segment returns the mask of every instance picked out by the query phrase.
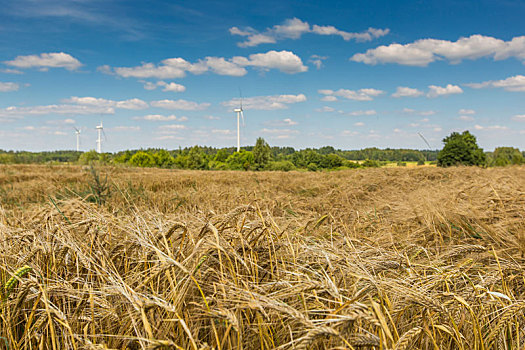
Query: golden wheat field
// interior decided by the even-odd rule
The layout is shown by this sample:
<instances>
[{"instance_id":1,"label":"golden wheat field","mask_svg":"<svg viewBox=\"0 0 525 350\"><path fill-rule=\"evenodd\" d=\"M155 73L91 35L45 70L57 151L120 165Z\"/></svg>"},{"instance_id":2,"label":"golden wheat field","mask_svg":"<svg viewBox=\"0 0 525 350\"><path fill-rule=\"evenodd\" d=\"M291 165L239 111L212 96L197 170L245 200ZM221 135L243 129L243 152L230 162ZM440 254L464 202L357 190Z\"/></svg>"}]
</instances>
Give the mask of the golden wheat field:
<instances>
[{"instance_id":1,"label":"golden wheat field","mask_svg":"<svg viewBox=\"0 0 525 350\"><path fill-rule=\"evenodd\" d=\"M91 169L74 166L0 166L0 275L2 298L0 333L0 349L457 349L522 349L525 341L525 167L481 169L475 168L368 169L317 173L291 172L209 172L122 168Z\"/></svg>"}]
</instances>

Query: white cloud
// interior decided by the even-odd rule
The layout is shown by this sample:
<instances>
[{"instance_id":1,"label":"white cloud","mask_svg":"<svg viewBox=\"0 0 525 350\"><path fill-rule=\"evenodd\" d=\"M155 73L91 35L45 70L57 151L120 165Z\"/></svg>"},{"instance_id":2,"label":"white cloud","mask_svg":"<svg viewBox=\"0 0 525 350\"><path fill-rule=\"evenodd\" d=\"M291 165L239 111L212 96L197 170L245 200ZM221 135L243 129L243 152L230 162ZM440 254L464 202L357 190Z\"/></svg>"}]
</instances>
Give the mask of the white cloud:
<instances>
[{"instance_id":1,"label":"white cloud","mask_svg":"<svg viewBox=\"0 0 525 350\"><path fill-rule=\"evenodd\" d=\"M116 67L112 68L106 65L98 68L99 71L108 74L114 74L126 78L130 77L143 79L147 78L168 79L185 77L188 72L194 74L202 74L209 71L219 75L238 76L243 76L247 74L245 67L255 67L263 70L276 69L289 74L304 72L308 70L299 57L292 52L288 51L272 51L264 53L253 54L248 57L240 56L236 56L230 59L226 59L221 57L208 57L199 60L195 63L191 63L182 58L170 58L162 61L157 65L150 63L143 63L142 65L133 67ZM146 83L145 89L154 89L153 83Z\"/></svg>"},{"instance_id":2,"label":"white cloud","mask_svg":"<svg viewBox=\"0 0 525 350\"><path fill-rule=\"evenodd\" d=\"M23 74L23 72L19 70L15 69L11 69L7 68L5 69L0 69L0 72L8 74Z\"/></svg>"},{"instance_id":3,"label":"white cloud","mask_svg":"<svg viewBox=\"0 0 525 350\"><path fill-rule=\"evenodd\" d=\"M139 131L142 129L138 126L115 126L117 127L110 128L110 130L115 131Z\"/></svg>"},{"instance_id":4,"label":"white cloud","mask_svg":"<svg viewBox=\"0 0 525 350\"><path fill-rule=\"evenodd\" d=\"M110 100L102 98L88 97L79 97L73 96L70 98L62 101L66 103L70 103L87 106L102 107L112 107L124 109L137 110L148 108L148 104L144 101L136 98L126 100L118 101Z\"/></svg>"},{"instance_id":5,"label":"white cloud","mask_svg":"<svg viewBox=\"0 0 525 350\"><path fill-rule=\"evenodd\" d=\"M291 126L296 125L299 123L295 121L290 118L286 118L281 121L286 125L287 125Z\"/></svg>"},{"instance_id":6,"label":"white cloud","mask_svg":"<svg viewBox=\"0 0 525 350\"><path fill-rule=\"evenodd\" d=\"M328 102L333 102L338 101L338 98L335 96L329 95L327 95L323 97L322 96L321 101Z\"/></svg>"},{"instance_id":7,"label":"white cloud","mask_svg":"<svg viewBox=\"0 0 525 350\"><path fill-rule=\"evenodd\" d=\"M54 135L63 136L64 136L68 134L62 131L54 131L53 133Z\"/></svg>"},{"instance_id":8,"label":"white cloud","mask_svg":"<svg viewBox=\"0 0 525 350\"><path fill-rule=\"evenodd\" d=\"M164 85L163 84L164 88L161 90L166 92L168 91L173 92L184 92L186 89L186 87L180 84L174 83L175 82L171 82Z\"/></svg>"},{"instance_id":9,"label":"white cloud","mask_svg":"<svg viewBox=\"0 0 525 350\"><path fill-rule=\"evenodd\" d=\"M3 62L8 65L19 68L64 68L68 70L76 70L83 65L75 58L68 54L61 52L57 53L43 53L39 55L18 56L13 60Z\"/></svg>"},{"instance_id":10,"label":"white cloud","mask_svg":"<svg viewBox=\"0 0 525 350\"><path fill-rule=\"evenodd\" d=\"M289 135L294 134L298 134L299 132L300 131L289 129L278 129L276 128L272 129L264 128L260 130L263 133L268 134L272 134L277 135L282 134Z\"/></svg>"},{"instance_id":11,"label":"white cloud","mask_svg":"<svg viewBox=\"0 0 525 350\"><path fill-rule=\"evenodd\" d=\"M223 57L206 57L206 66L213 72L219 75L236 76L243 76L247 74L247 70L237 64L230 61L226 61Z\"/></svg>"},{"instance_id":12,"label":"white cloud","mask_svg":"<svg viewBox=\"0 0 525 350\"><path fill-rule=\"evenodd\" d=\"M521 75L516 75L502 80L488 81L480 83L475 83L465 84L466 86L477 89L482 88L490 87L497 88L502 88L507 91L516 92L525 92L525 76Z\"/></svg>"},{"instance_id":13,"label":"white cloud","mask_svg":"<svg viewBox=\"0 0 525 350\"><path fill-rule=\"evenodd\" d=\"M438 60L447 59L451 64L456 64L466 59L474 60L484 57L490 57L496 60L506 59L510 57L515 57L521 60L525 60L525 36L516 37L509 41L505 41L488 36L478 35L472 35L469 37L463 37L454 42L446 40L428 39L423 39L410 43L402 45L396 43L367 50L365 53L359 53L352 56L350 60L374 65L380 63L395 63L403 65L418 66L426 66L430 63Z\"/></svg>"},{"instance_id":14,"label":"white cloud","mask_svg":"<svg viewBox=\"0 0 525 350\"><path fill-rule=\"evenodd\" d=\"M57 125L67 124L71 125L76 123L77 122L73 119L67 118L69 119L54 120L50 120L46 121L46 124Z\"/></svg>"},{"instance_id":15,"label":"white cloud","mask_svg":"<svg viewBox=\"0 0 525 350\"><path fill-rule=\"evenodd\" d=\"M436 112L431 110L425 111L417 111L413 109L408 108L404 108L402 111L402 113L407 114L412 114L424 116L428 116L436 114Z\"/></svg>"},{"instance_id":16,"label":"white cloud","mask_svg":"<svg viewBox=\"0 0 525 350\"><path fill-rule=\"evenodd\" d=\"M476 125L473 127L477 130L508 130L508 127L499 125L486 126Z\"/></svg>"},{"instance_id":17,"label":"white cloud","mask_svg":"<svg viewBox=\"0 0 525 350\"><path fill-rule=\"evenodd\" d=\"M186 126L181 124L171 124L169 125L164 125L160 128L174 130L179 130L186 129Z\"/></svg>"},{"instance_id":18,"label":"white cloud","mask_svg":"<svg viewBox=\"0 0 525 350\"><path fill-rule=\"evenodd\" d=\"M523 115L514 115L512 118L512 120L516 121L525 122L525 114Z\"/></svg>"},{"instance_id":19,"label":"white cloud","mask_svg":"<svg viewBox=\"0 0 525 350\"><path fill-rule=\"evenodd\" d=\"M473 121L475 118L469 115L461 115L458 117L460 120L467 121Z\"/></svg>"},{"instance_id":20,"label":"white cloud","mask_svg":"<svg viewBox=\"0 0 525 350\"><path fill-rule=\"evenodd\" d=\"M354 123L354 126L361 127L365 125L363 122L358 122Z\"/></svg>"},{"instance_id":21,"label":"white cloud","mask_svg":"<svg viewBox=\"0 0 525 350\"><path fill-rule=\"evenodd\" d=\"M323 112L332 113L330 112L335 112L335 108L333 108L328 106L324 106L321 108L319 108L314 111L321 112L321 113Z\"/></svg>"},{"instance_id":22,"label":"white cloud","mask_svg":"<svg viewBox=\"0 0 525 350\"><path fill-rule=\"evenodd\" d=\"M115 112L113 107L104 106L80 105L62 104L64 105L49 105L25 107L17 107L13 106L1 109L0 110L0 117L5 118L19 118L24 116L47 115L54 115L58 114L65 115L79 114L83 115L94 114L114 114Z\"/></svg>"},{"instance_id":23,"label":"white cloud","mask_svg":"<svg viewBox=\"0 0 525 350\"><path fill-rule=\"evenodd\" d=\"M229 135L233 134L233 131L226 129L213 129L210 131L214 134Z\"/></svg>"},{"instance_id":24,"label":"white cloud","mask_svg":"<svg viewBox=\"0 0 525 350\"><path fill-rule=\"evenodd\" d=\"M374 110L357 110L359 111L355 111L346 113L347 115L352 116L368 116L375 115L378 113Z\"/></svg>"},{"instance_id":25,"label":"white cloud","mask_svg":"<svg viewBox=\"0 0 525 350\"><path fill-rule=\"evenodd\" d=\"M323 61L327 59L328 57L326 56L312 55L308 61L308 63L310 63L314 65L318 70L323 66Z\"/></svg>"},{"instance_id":26,"label":"white cloud","mask_svg":"<svg viewBox=\"0 0 525 350\"><path fill-rule=\"evenodd\" d=\"M476 113L475 110L469 109L460 109L458 112L458 114L467 115L472 115Z\"/></svg>"},{"instance_id":27,"label":"white cloud","mask_svg":"<svg viewBox=\"0 0 525 350\"><path fill-rule=\"evenodd\" d=\"M288 95L259 96L254 97L244 98L242 101L243 105L243 109L248 110L271 110L284 109L288 108L288 105L306 101L307 99L304 94L293 95ZM240 104L240 98L236 98L229 101L222 102L222 105L228 107L233 108L237 108Z\"/></svg>"},{"instance_id":28,"label":"white cloud","mask_svg":"<svg viewBox=\"0 0 525 350\"><path fill-rule=\"evenodd\" d=\"M146 82L142 81L144 84L144 89L149 90L154 90L158 88L156 87L163 87L162 91L180 92L184 92L186 89L186 87L180 84L178 84L173 82L167 83L163 81L159 81L156 83L150 82Z\"/></svg>"},{"instance_id":29,"label":"white cloud","mask_svg":"<svg viewBox=\"0 0 525 350\"><path fill-rule=\"evenodd\" d=\"M308 67L304 65L300 58L292 52L283 50L284 51L276 51L272 50L265 53L253 54L248 57L238 56L232 58L232 62L242 67L247 66L252 66L264 70L277 69L285 73L291 74L308 71Z\"/></svg>"},{"instance_id":30,"label":"white cloud","mask_svg":"<svg viewBox=\"0 0 525 350\"><path fill-rule=\"evenodd\" d=\"M444 87L443 87L432 85L429 86L429 92L427 93L427 97L434 98L441 96L445 96L453 94L459 94L463 93L463 91L460 87L456 85L449 84Z\"/></svg>"},{"instance_id":31,"label":"white cloud","mask_svg":"<svg viewBox=\"0 0 525 350\"><path fill-rule=\"evenodd\" d=\"M340 36L346 41L352 40L361 41L369 41L375 38L387 35L390 29L382 29L370 28L363 32L357 33L346 32L329 25L325 26L316 25L310 26L310 24L297 18L291 19L286 19L282 24L273 26L260 33L250 27L243 29L237 27L233 27L229 30L231 34L246 37L245 41L238 43L238 47L251 47L266 43L275 43L279 40L288 39L299 39L304 33L314 33L320 35L333 35Z\"/></svg>"},{"instance_id":32,"label":"white cloud","mask_svg":"<svg viewBox=\"0 0 525 350\"><path fill-rule=\"evenodd\" d=\"M353 90L341 89L334 91L335 90L324 89L318 90L319 93L327 96L338 97L342 97L348 99L360 101L371 101L375 97L380 95L384 93L384 91L370 88L364 88L366 89Z\"/></svg>"},{"instance_id":33,"label":"white cloud","mask_svg":"<svg viewBox=\"0 0 525 350\"><path fill-rule=\"evenodd\" d=\"M0 92L5 92L18 91L19 87L19 84L11 82L0 82Z\"/></svg>"},{"instance_id":34,"label":"white cloud","mask_svg":"<svg viewBox=\"0 0 525 350\"><path fill-rule=\"evenodd\" d=\"M178 110L203 110L209 107L211 105L208 103L199 103L182 99L176 100L163 99L165 100L153 101L150 104L151 106L165 109Z\"/></svg>"},{"instance_id":35,"label":"white cloud","mask_svg":"<svg viewBox=\"0 0 525 350\"><path fill-rule=\"evenodd\" d=\"M396 98L405 97L418 97L424 94L423 92L417 89L407 87L403 87L399 86L401 87L397 87L396 92L392 94L392 97Z\"/></svg>"},{"instance_id":36,"label":"white cloud","mask_svg":"<svg viewBox=\"0 0 525 350\"><path fill-rule=\"evenodd\" d=\"M211 115L206 116L204 118L208 120L220 120L220 117L215 116Z\"/></svg>"},{"instance_id":37,"label":"white cloud","mask_svg":"<svg viewBox=\"0 0 525 350\"><path fill-rule=\"evenodd\" d=\"M186 121L189 119L188 118L184 116L182 117L178 117L174 115L164 116L165 115L153 114L152 114L140 117L134 117L133 120L137 120L156 121L181 121Z\"/></svg>"}]
</instances>

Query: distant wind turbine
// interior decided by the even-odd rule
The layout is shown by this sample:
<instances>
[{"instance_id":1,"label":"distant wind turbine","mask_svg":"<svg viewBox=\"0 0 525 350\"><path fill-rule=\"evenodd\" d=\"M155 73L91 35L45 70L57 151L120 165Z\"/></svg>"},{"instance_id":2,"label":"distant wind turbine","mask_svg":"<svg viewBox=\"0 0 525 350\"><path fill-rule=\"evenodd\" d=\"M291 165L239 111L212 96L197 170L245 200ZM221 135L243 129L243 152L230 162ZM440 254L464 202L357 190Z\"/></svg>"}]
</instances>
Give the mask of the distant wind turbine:
<instances>
[{"instance_id":1,"label":"distant wind turbine","mask_svg":"<svg viewBox=\"0 0 525 350\"><path fill-rule=\"evenodd\" d=\"M102 153L102 134L104 134L104 139L108 139L106 137L105 131L104 133L103 127L102 120L100 124L101 125L96 126L96 128L98 132L97 146L97 151L98 153Z\"/></svg>"},{"instance_id":2,"label":"distant wind turbine","mask_svg":"<svg viewBox=\"0 0 525 350\"><path fill-rule=\"evenodd\" d=\"M234 111L237 115L237 152L240 152L240 118L242 118L243 125L244 127L244 118L242 104L242 94L240 97L240 107L235 109L234 110Z\"/></svg>"},{"instance_id":3,"label":"distant wind turbine","mask_svg":"<svg viewBox=\"0 0 525 350\"><path fill-rule=\"evenodd\" d=\"M75 127L74 127L76 135L76 149L78 153L80 150L80 139L81 129L79 129Z\"/></svg>"}]
</instances>

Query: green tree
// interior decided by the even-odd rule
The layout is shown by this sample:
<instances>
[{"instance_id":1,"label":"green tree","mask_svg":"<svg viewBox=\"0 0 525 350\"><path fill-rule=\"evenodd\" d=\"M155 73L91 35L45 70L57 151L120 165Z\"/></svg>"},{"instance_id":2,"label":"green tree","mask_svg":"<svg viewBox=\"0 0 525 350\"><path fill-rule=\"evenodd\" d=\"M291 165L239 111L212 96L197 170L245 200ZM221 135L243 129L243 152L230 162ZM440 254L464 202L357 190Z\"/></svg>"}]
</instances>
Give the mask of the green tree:
<instances>
[{"instance_id":1,"label":"green tree","mask_svg":"<svg viewBox=\"0 0 525 350\"><path fill-rule=\"evenodd\" d=\"M169 168L173 165L175 161L174 159L168 151L162 149L153 154L154 159L157 166L160 167L165 168Z\"/></svg>"},{"instance_id":2,"label":"green tree","mask_svg":"<svg viewBox=\"0 0 525 350\"><path fill-rule=\"evenodd\" d=\"M253 150L254 162L254 166L255 170L260 170L264 169L271 159L271 149L270 147L263 138L259 137L256 142L256 144Z\"/></svg>"},{"instance_id":3,"label":"green tree","mask_svg":"<svg viewBox=\"0 0 525 350\"><path fill-rule=\"evenodd\" d=\"M219 150L218 150L213 160L217 162L225 162L227 158L228 158L230 154L225 149L221 149Z\"/></svg>"},{"instance_id":4,"label":"green tree","mask_svg":"<svg viewBox=\"0 0 525 350\"><path fill-rule=\"evenodd\" d=\"M254 163L254 156L252 152L240 149L240 152L235 152L229 156L226 162L228 165L229 169L234 170L249 170L253 167Z\"/></svg>"},{"instance_id":5,"label":"green tree","mask_svg":"<svg viewBox=\"0 0 525 350\"><path fill-rule=\"evenodd\" d=\"M486 156L481 148L477 144L476 137L468 131L464 131L462 134L455 132L443 139L444 147L438 154L438 166L445 167L459 165L472 165L481 166L486 164Z\"/></svg>"},{"instance_id":6,"label":"green tree","mask_svg":"<svg viewBox=\"0 0 525 350\"><path fill-rule=\"evenodd\" d=\"M523 156L519 150L519 149L511 147L498 147L493 151L493 156L496 166L504 166L512 164L518 164L518 165L523 163Z\"/></svg>"},{"instance_id":7,"label":"green tree","mask_svg":"<svg viewBox=\"0 0 525 350\"><path fill-rule=\"evenodd\" d=\"M96 161L99 161L100 157L99 152L98 154L95 150L91 150L91 151L86 152L81 155L78 160L80 164L86 165Z\"/></svg>"},{"instance_id":8,"label":"green tree","mask_svg":"<svg viewBox=\"0 0 525 350\"><path fill-rule=\"evenodd\" d=\"M144 151L140 151L136 153L130 158L129 163L134 166L143 167L153 167L156 165L154 157L149 153Z\"/></svg>"},{"instance_id":9,"label":"green tree","mask_svg":"<svg viewBox=\"0 0 525 350\"><path fill-rule=\"evenodd\" d=\"M187 156L186 164L186 168L191 169L198 169L203 170L208 168L208 163L205 155L199 146L195 146L190 149L190 150Z\"/></svg>"}]
</instances>

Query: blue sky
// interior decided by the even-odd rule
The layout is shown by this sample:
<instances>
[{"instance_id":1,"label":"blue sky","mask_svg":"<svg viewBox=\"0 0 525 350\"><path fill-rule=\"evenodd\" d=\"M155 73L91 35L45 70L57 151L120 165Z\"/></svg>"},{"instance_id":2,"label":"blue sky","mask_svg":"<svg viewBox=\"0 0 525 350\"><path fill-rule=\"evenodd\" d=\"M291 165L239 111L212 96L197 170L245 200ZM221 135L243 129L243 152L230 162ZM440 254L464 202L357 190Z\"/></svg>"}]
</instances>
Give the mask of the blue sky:
<instances>
[{"instance_id":1,"label":"blue sky","mask_svg":"<svg viewBox=\"0 0 525 350\"><path fill-rule=\"evenodd\" d=\"M454 131L469 130L476 135L481 146L488 150L498 146L525 147L525 1L263 1L208 1L26 0L0 1L0 149L39 150L74 149L76 145L74 127L81 128L81 150L95 149L96 127L102 120L108 139L102 144L105 151L154 147L173 149L197 144L222 147L236 145L236 119L233 109L239 104L239 88L242 92L246 124L241 129L241 144L250 145L261 135L272 145L302 148L329 145L344 149L371 147L427 148L417 133L424 135L433 148L440 148L442 138Z\"/></svg>"}]
</instances>

